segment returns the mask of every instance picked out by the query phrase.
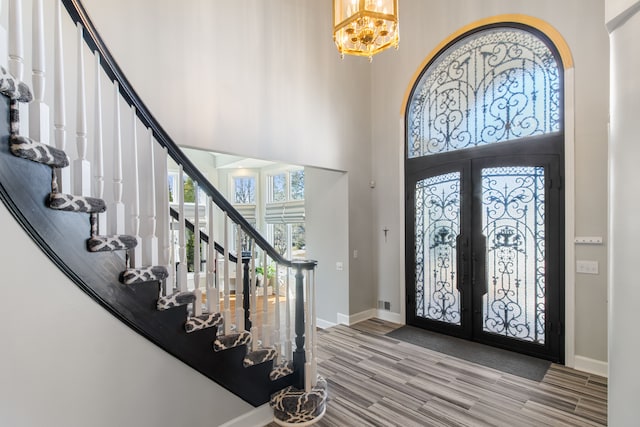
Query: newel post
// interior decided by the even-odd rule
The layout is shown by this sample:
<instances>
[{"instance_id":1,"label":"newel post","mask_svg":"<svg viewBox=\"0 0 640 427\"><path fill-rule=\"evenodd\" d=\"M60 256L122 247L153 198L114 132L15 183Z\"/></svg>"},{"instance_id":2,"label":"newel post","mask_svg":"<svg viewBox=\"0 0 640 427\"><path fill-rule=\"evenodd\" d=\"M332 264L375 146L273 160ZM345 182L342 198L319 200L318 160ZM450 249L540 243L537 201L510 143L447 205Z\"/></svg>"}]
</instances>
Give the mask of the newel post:
<instances>
[{"instance_id":1,"label":"newel post","mask_svg":"<svg viewBox=\"0 0 640 427\"><path fill-rule=\"evenodd\" d=\"M297 374L297 381L296 388L303 390L305 387L305 364L306 360L304 347L305 341L305 324L304 301L304 275L302 271L302 265L293 261L293 264L296 269L295 280L296 278L295 307L295 340L296 348L293 354L293 361L294 369Z\"/></svg>"}]
</instances>

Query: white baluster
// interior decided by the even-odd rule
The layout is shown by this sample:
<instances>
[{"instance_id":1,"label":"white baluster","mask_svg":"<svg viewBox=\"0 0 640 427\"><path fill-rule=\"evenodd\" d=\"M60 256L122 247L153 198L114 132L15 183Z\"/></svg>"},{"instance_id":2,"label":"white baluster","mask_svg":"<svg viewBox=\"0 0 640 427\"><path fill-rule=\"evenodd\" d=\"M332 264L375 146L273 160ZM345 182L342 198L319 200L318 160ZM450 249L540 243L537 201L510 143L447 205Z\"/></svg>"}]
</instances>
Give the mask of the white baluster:
<instances>
[{"instance_id":1,"label":"white baluster","mask_svg":"<svg viewBox=\"0 0 640 427\"><path fill-rule=\"evenodd\" d=\"M145 237L143 243L143 262L149 265L158 265L158 248L157 225L157 209L156 190L157 186L156 181L156 175L162 176L162 173L156 174L156 169L155 142L152 131L149 127L148 132L148 141L150 153L150 186L149 190L151 199L151 205L148 210L149 214L148 218L149 232ZM165 189L167 181L165 178L164 181L158 181L165 184L158 187L161 189ZM168 205L163 203L165 211ZM161 192L165 194L168 192L164 190Z\"/></svg>"},{"instance_id":2,"label":"white baluster","mask_svg":"<svg viewBox=\"0 0 640 427\"><path fill-rule=\"evenodd\" d=\"M228 334L231 332L232 320L230 308L230 296L229 257L228 220L228 216L227 212L224 212L224 233L223 237L224 253L224 260L223 264L224 276L224 310L223 314L224 320L224 334Z\"/></svg>"},{"instance_id":3,"label":"white baluster","mask_svg":"<svg viewBox=\"0 0 640 427\"><path fill-rule=\"evenodd\" d=\"M66 126L64 70L63 45L61 15L61 2L56 0L55 21L54 50L54 67L55 71L54 80L54 138L56 148L64 151L66 148ZM55 169L57 179L58 189L62 192L71 192L71 186L70 167L69 168Z\"/></svg>"},{"instance_id":4,"label":"white baluster","mask_svg":"<svg viewBox=\"0 0 640 427\"><path fill-rule=\"evenodd\" d=\"M288 360L292 360L293 355L292 342L291 317L291 301L290 284L291 268L287 267L286 281L286 285L285 314L285 356Z\"/></svg>"},{"instance_id":5,"label":"white baluster","mask_svg":"<svg viewBox=\"0 0 640 427\"><path fill-rule=\"evenodd\" d=\"M234 313L236 320L236 326L238 331L242 331L245 329L244 308L243 282L242 278L243 274L242 253L242 228L236 223L236 257L237 255L235 282L235 298Z\"/></svg>"},{"instance_id":6,"label":"white baluster","mask_svg":"<svg viewBox=\"0 0 640 427\"><path fill-rule=\"evenodd\" d=\"M175 264L173 254L173 222L169 211L170 207L168 185L168 167L167 169L168 155L167 149L165 146L159 153L162 166L158 171L158 178L160 193L159 208L160 226L161 234L159 239L162 243L162 251L160 255L159 265L163 265L167 267L168 275L163 295L171 294L174 287L175 275Z\"/></svg>"},{"instance_id":7,"label":"white baluster","mask_svg":"<svg viewBox=\"0 0 640 427\"><path fill-rule=\"evenodd\" d=\"M23 35L22 12L22 0L9 0L9 72L17 79L21 81L23 80L24 61L23 52Z\"/></svg>"},{"instance_id":8,"label":"white baluster","mask_svg":"<svg viewBox=\"0 0 640 427\"><path fill-rule=\"evenodd\" d=\"M311 319L310 300L310 275L309 270L306 270L305 275L305 294L306 298L305 311L305 346L305 391L310 393L312 385L312 366L311 362L312 358L312 342L313 332L311 329L313 323ZM300 294L297 298L304 298Z\"/></svg>"},{"instance_id":9,"label":"white baluster","mask_svg":"<svg viewBox=\"0 0 640 427\"><path fill-rule=\"evenodd\" d=\"M187 263L186 240L186 232L184 192L184 186L185 182L182 164L179 168L179 186L178 190L179 200L179 217L178 230L179 252L179 260L177 278L178 289L181 291L188 291L187 278L187 274L188 268Z\"/></svg>"},{"instance_id":10,"label":"white baluster","mask_svg":"<svg viewBox=\"0 0 640 427\"><path fill-rule=\"evenodd\" d=\"M8 69L8 33L5 27L1 21L0 24L0 65L7 69ZM0 12L2 9L2 3L0 0Z\"/></svg>"},{"instance_id":11,"label":"white baluster","mask_svg":"<svg viewBox=\"0 0 640 427\"><path fill-rule=\"evenodd\" d=\"M9 33L8 37L9 71L18 81L24 81L24 52L23 35L24 27L22 19L22 0L9 0ZM27 104L23 103L18 104L20 118L19 129L19 135L29 135L29 109Z\"/></svg>"},{"instance_id":12,"label":"white baluster","mask_svg":"<svg viewBox=\"0 0 640 427\"><path fill-rule=\"evenodd\" d=\"M120 104L119 85L117 81L114 84L114 131L113 186L113 203L109 208L110 214L108 218L110 223L110 234L125 234L125 207L122 199L123 193L122 149L120 109Z\"/></svg>"},{"instance_id":13,"label":"white baluster","mask_svg":"<svg viewBox=\"0 0 640 427\"><path fill-rule=\"evenodd\" d=\"M316 300L316 271L314 267L311 273L311 289L308 306L311 312L311 328L312 332L311 336L312 340L311 373L311 387L315 386L317 382L317 323Z\"/></svg>"},{"instance_id":14,"label":"white baluster","mask_svg":"<svg viewBox=\"0 0 640 427\"><path fill-rule=\"evenodd\" d=\"M194 268L194 292L197 297L193 306L194 310L194 316L200 316L202 313L202 292L200 288L200 229L199 206L198 187L198 183L194 181L194 242L193 248Z\"/></svg>"},{"instance_id":15,"label":"white baluster","mask_svg":"<svg viewBox=\"0 0 640 427\"><path fill-rule=\"evenodd\" d=\"M274 363L278 363L282 351L281 344L280 317L280 305L279 284L278 280L279 276L279 266L276 262L275 269L274 288L275 296L274 326L273 341L276 348L278 352L278 360Z\"/></svg>"},{"instance_id":16,"label":"white baluster","mask_svg":"<svg viewBox=\"0 0 640 427\"><path fill-rule=\"evenodd\" d=\"M44 98L45 84L45 56L44 33L43 0L33 0L32 25L32 60L33 100L29 105L29 133L30 137L45 144L50 144L49 121L49 107L43 102Z\"/></svg>"},{"instance_id":17,"label":"white baluster","mask_svg":"<svg viewBox=\"0 0 640 427\"><path fill-rule=\"evenodd\" d=\"M133 166L133 180L132 187L133 197L133 206L131 219L132 233L131 233L136 239L138 243L135 248L131 249L129 252L131 264L131 267L136 268L140 268L142 265L142 247L140 235L140 188L139 173L138 150L137 125L137 120L135 107L131 106L131 115L132 127L131 132L133 156L132 162Z\"/></svg>"},{"instance_id":18,"label":"white baluster","mask_svg":"<svg viewBox=\"0 0 640 427\"><path fill-rule=\"evenodd\" d=\"M83 29L79 22L77 25L77 74L76 78L77 86L76 111L76 136L77 158L74 162L73 166L74 184L74 194L85 196L89 196L91 192L91 179L90 164L86 157L87 146L86 103L84 66L84 54Z\"/></svg>"},{"instance_id":19,"label":"white baluster","mask_svg":"<svg viewBox=\"0 0 640 427\"><path fill-rule=\"evenodd\" d=\"M262 347L266 347L271 345L270 340L270 332L271 328L269 324L268 314L268 310L267 273L267 253L268 252L264 251L263 256L263 282L262 286L263 290L262 311L261 309L262 317L262 328L261 335Z\"/></svg>"},{"instance_id":20,"label":"white baluster","mask_svg":"<svg viewBox=\"0 0 640 427\"><path fill-rule=\"evenodd\" d=\"M174 290L178 289L177 282L177 274L176 269L177 261L177 257L175 245L175 233L174 228L176 227L176 223L174 219L170 216L169 220L170 224L168 238L169 236L169 275L167 281L168 284L165 295L172 294Z\"/></svg>"},{"instance_id":21,"label":"white baluster","mask_svg":"<svg viewBox=\"0 0 640 427\"><path fill-rule=\"evenodd\" d=\"M255 259L258 254L255 246L255 242L252 240L250 247L252 248L250 271L250 294L251 302L250 306L251 330L252 337L257 337L250 342L252 346L251 350L254 351L258 349L258 338L259 331L257 323L257 291L256 293L257 277L255 267Z\"/></svg>"},{"instance_id":22,"label":"white baluster","mask_svg":"<svg viewBox=\"0 0 640 427\"><path fill-rule=\"evenodd\" d=\"M94 113L95 117L94 124L94 158L93 167L94 175L92 196L100 199L104 199L104 168L103 133L102 108L101 76L100 55L96 50L94 57L95 69L95 86ZM98 213L98 230L107 230L107 212Z\"/></svg>"},{"instance_id":23,"label":"white baluster","mask_svg":"<svg viewBox=\"0 0 640 427\"><path fill-rule=\"evenodd\" d=\"M207 308L209 313L214 313L219 311L219 292L217 286L216 276L217 258L217 253L215 249L214 228L214 204L211 198L207 197L208 217L207 223L208 227L208 236L209 242L207 246L207 256L206 260L207 268L206 280L207 294Z\"/></svg>"}]
</instances>

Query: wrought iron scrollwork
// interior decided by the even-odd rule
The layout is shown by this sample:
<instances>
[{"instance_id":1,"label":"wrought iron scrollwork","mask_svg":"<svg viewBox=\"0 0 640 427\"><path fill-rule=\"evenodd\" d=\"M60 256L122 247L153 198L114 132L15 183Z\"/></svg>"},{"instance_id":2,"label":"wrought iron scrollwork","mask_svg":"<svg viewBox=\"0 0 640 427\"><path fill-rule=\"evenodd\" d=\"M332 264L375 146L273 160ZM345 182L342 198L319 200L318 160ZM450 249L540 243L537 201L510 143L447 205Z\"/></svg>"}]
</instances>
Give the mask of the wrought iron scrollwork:
<instances>
[{"instance_id":1,"label":"wrought iron scrollwork","mask_svg":"<svg viewBox=\"0 0 640 427\"><path fill-rule=\"evenodd\" d=\"M486 266L489 278L488 289L483 302L483 328L487 332L541 344L545 342L545 299L546 295L545 278L545 229L544 212L545 200L544 167L502 167L482 169L483 231L487 238Z\"/></svg>"},{"instance_id":2,"label":"wrought iron scrollwork","mask_svg":"<svg viewBox=\"0 0 640 427\"><path fill-rule=\"evenodd\" d=\"M428 178L420 181L416 185L415 228L416 243L415 248L416 260L416 316L453 324L461 324L460 305L460 294L456 287L457 267L457 252L456 243L460 230L460 172L455 172Z\"/></svg>"},{"instance_id":3,"label":"wrought iron scrollwork","mask_svg":"<svg viewBox=\"0 0 640 427\"><path fill-rule=\"evenodd\" d=\"M561 124L560 109L561 91L559 71L557 61L544 42L529 32L516 28L490 28L478 32L453 45L441 54L420 79L410 101L407 118L408 140L408 157L412 158L559 131Z\"/></svg>"}]
</instances>

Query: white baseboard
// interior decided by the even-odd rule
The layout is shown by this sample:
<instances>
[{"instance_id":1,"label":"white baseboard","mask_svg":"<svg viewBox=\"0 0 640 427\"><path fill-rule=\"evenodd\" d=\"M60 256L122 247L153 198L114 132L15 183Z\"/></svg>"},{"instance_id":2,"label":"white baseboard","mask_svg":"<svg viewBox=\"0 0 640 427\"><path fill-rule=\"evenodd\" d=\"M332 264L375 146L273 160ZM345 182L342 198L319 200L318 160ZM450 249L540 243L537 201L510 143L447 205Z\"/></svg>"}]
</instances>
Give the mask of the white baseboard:
<instances>
[{"instance_id":1,"label":"white baseboard","mask_svg":"<svg viewBox=\"0 0 640 427\"><path fill-rule=\"evenodd\" d=\"M375 317L382 320L398 324L404 325L406 320L402 317L400 313L391 312L386 310L382 310L378 309Z\"/></svg>"},{"instance_id":2,"label":"white baseboard","mask_svg":"<svg viewBox=\"0 0 640 427\"><path fill-rule=\"evenodd\" d=\"M337 314L337 320L338 324L344 324L349 326L372 318L376 318L398 324L406 324L400 313L391 312L386 310L374 309L370 309L351 315L347 315L340 313ZM320 325L320 319L318 319L318 325ZM330 321L325 323L330 324Z\"/></svg>"},{"instance_id":3,"label":"white baseboard","mask_svg":"<svg viewBox=\"0 0 640 427\"><path fill-rule=\"evenodd\" d=\"M274 420L273 411L268 402L242 415L219 426L220 427L262 427L269 424Z\"/></svg>"},{"instance_id":4,"label":"white baseboard","mask_svg":"<svg viewBox=\"0 0 640 427\"><path fill-rule=\"evenodd\" d=\"M345 324L349 326L371 318L376 317L377 313L377 309L370 309L351 315L346 315L341 313L337 313L337 319L339 324Z\"/></svg>"},{"instance_id":5,"label":"white baseboard","mask_svg":"<svg viewBox=\"0 0 640 427\"><path fill-rule=\"evenodd\" d=\"M585 372L605 377L608 377L608 363L601 361L577 355L574 358L574 369Z\"/></svg>"},{"instance_id":6,"label":"white baseboard","mask_svg":"<svg viewBox=\"0 0 640 427\"><path fill-rule=\"evenodd\" d=\"M316 326L321 329L326 329L337 325L337 323L331 322L323 319L317 318L316 321Z\"/></svg>"}]
</instances>

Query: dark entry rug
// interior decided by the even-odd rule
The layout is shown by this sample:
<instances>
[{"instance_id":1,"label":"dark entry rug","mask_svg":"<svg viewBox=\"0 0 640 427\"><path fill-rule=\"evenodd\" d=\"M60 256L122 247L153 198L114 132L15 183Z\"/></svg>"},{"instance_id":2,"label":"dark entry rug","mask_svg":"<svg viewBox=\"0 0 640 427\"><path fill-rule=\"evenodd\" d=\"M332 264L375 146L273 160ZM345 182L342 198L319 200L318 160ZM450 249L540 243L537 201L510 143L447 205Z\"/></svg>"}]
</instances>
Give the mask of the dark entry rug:
<instances>
[{"instance_id":1,"label":"dark entry rug","mask_svg":"<svg viewBox=\"0 0 640 427\"><path fill-rule=\"evenodd\" d=\"M445 354L518 376L540 382L549 368L551 362L525 355L491 347L486 345L421 329L416 327L408 326L403 326L386 334L387 336Z\"/></svg>"}]
</instances>

